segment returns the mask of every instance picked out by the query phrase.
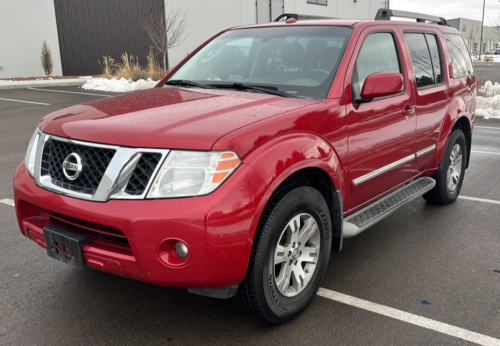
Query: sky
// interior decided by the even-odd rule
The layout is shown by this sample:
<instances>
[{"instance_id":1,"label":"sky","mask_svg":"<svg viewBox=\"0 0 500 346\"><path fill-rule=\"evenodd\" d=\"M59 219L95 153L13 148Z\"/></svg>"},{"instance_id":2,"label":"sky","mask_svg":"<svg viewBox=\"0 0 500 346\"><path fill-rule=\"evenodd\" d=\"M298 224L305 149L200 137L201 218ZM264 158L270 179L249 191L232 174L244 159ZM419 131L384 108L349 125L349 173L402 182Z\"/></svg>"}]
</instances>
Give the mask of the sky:
<instances>
[{"instance_id":1,"label":"sky","mask_svg":"<svg viewBox=\"0 0 500 346\"><path fill-rule=\"evenodd\" d=\"M434 15L442 17L446 19L454 19L459 17L481 21L482 15L483 0L390 0L390 8L414 12ZM497 0L486 0L484 24L487 25L491 25L497 21L500 23L500 2Z\"/></svg>"}]
</instances>

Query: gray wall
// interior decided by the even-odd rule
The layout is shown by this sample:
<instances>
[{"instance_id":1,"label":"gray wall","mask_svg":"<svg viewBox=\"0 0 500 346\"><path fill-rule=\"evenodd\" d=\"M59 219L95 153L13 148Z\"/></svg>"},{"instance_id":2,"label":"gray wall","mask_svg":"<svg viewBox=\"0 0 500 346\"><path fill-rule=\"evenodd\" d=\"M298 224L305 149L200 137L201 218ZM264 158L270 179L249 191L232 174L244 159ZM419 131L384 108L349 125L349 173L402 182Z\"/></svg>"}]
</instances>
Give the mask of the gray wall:
<instances>
[{"instance_id":1,"label":"gray wall","mask_svg":"<svg viewBox=\"0 0 500 346\"><path fill-rule=\"evenodd\" d=\"M84 0L54 0L55 9L62 64L62 71L64 75L97 75L102 73L102 69L98 62L105 56L110 56L117 61L124 52L138 57L141 64L146 64L146 56L149 50L148 39L142 25L143 20L149 16L150 11L156 13L163 8L164 4L163 0Z\"/></svg>"}]
</instances>

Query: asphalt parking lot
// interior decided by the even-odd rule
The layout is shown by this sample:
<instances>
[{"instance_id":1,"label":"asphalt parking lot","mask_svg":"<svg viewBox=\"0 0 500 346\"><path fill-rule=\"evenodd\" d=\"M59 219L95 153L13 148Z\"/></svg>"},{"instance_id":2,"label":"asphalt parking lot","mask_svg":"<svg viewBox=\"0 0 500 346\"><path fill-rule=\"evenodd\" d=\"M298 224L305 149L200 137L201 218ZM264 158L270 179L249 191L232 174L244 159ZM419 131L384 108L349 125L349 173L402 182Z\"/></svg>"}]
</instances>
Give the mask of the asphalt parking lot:
<instances>
[{"instance_id":1,"label":"asphalt parking lot","mask_svg":"<svg viewBox=\"0 0 500 346\"><path fill-rule=\"evenodd\" d=\"M19 233L13 206L12 174L23 157L31 135L41 117L50 112L67 106L117 94L83 90L75 87L52 87L32 89L0 90L0 345L90 344L109 345L240 345L467 345L471 344L500 345L500 120L477 119L474 132L470 167L467 171L460 199L455 203L445 207L429 205L422 199L415 200L359 236L344 241L343 252L333 255L319 295L302 315L285 325L269 326L244 313L233 300L219 300L190 295L186 290L163 288L91 270L78 270L48 258L45 251Z\"/></svg>"}]
</instances>

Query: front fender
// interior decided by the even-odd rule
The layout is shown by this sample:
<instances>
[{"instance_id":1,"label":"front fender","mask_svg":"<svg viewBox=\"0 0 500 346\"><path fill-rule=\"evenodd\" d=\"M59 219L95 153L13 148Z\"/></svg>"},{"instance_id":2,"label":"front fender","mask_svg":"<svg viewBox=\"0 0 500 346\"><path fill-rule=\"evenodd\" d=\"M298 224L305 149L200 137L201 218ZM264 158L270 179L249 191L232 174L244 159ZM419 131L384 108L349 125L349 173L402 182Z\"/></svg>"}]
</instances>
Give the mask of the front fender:
<instances>
[{"instance_id":1,"label":"front fender","mask_svg":"<svg viewBox=\"0 0 500 346\"><path fill-rule=\"evenodd\" d=\"M326 172L332 180L337 190L342 189L344 182L341 163L335 150L327 141L320 137L310 133L305 133L298 132L291 133L274 138L266 142L247 156L244 161L256 171L262 178L267 186L267 190L264 194L260 202L252 224L252 229L257 229L258 224L262 214L268 202L272 195L285 180L294 173L306 168L317 168Z\"/></svg>"}]
</instances>

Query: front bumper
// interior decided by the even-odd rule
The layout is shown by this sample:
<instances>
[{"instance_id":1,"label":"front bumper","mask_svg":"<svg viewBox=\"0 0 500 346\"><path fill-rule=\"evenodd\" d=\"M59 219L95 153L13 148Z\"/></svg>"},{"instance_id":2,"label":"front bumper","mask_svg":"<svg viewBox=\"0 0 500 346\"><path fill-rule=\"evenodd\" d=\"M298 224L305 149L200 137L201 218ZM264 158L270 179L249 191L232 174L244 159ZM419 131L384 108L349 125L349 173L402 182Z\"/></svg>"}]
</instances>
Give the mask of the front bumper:
<instances>
[{"instance_id":1,"label":"front bumper","mask_svg":"<svg viewBox=\"0 0 500 346\"><path fill-rule=\"evenodd\" d=\"M14 174L14 190L17 218L22 233L45 248L43 227L52 224L77 232L85 231L89 235L90 243L82 249L86 265L99 270L163 286L194 288L212 288L232 286L241 282L246 273L257 222L259 205L267 187L258 174L250 167L244 164L239 167L226 182L210 195L199 197L155 200L111 200L104 203L88 201L60 195L37 187L22 162ZM189 255L186 260L175 258L169 250L169 246L180 240L188 245Z\"/></svg>"}]
</instances>

